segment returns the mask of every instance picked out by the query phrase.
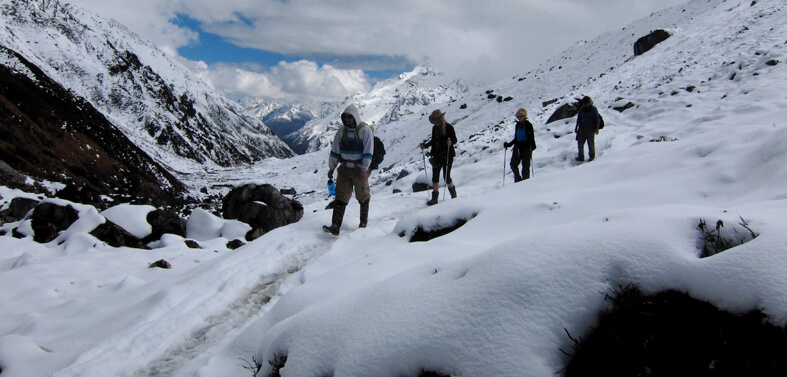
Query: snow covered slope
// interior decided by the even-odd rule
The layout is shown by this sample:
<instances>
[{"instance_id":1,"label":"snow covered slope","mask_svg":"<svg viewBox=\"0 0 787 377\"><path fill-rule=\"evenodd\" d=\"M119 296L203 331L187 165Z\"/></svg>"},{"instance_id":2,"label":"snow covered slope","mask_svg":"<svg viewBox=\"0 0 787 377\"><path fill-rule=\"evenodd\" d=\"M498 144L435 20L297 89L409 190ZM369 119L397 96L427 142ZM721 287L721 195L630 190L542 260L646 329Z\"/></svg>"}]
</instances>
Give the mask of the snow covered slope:
<instances>
[{"instance_id":1,"label":"snow covered slope","mask_svg":"<svg viewBox=\"0 0 787 377\"><path fill-rule=\"evenodd\" d=\"M177 171L191 171L206 166L230 166L262 160L267 157L289 157L293 152L259 120L249 114L239 105L216 93L180 64L170 59L150 43L141 39L116 22L98 17L77 7L54 0L1 0L0 8L0 44L21 55L44 71L48 76L78 96L84 97L135 143L159 162Z\"/></svg>"},{"instance_id":2,"label":"snow covered slope","mask_svg":"<svg viewBox=\"0 0 787 377\"><path fill-rule=\"evenodd\" d=\"M605 305L603 292L631 282L647 293L675 288L735 314L760 308L774 325L787 325L787 254L783 253L787 230L787 69L787 6L782 0L694 0L575 46L530 73L432 103L383 126L376 132L387 144L386 169L373 173L369 228L357 229L358 202L350 202L339 238L324 234L319 227L330 222L325 190L327 150L283 160L268 159L248 169L228 169L192 179L234 184L253 180L296 189L305 207L302 221L276 230L232 252L223 238L206 242L202 249L191 249L174 236L153 250L113 249L75 228L62 235L63 244L39 245L28 239L0 238L0 286L14 286L0 292L0 325L0 365L7 376L236 376L253 374L244 368L255 360L262 364L261 376L271 371L268 362L287 355L281 376L417 376L422 369L457 376L551 376L563 369L572 342L565 332L585 337ZM461 139L453 175L460 197L426 208L426 193L411 193L411 183L424 179L422 154L415 147L430 131L426 116L434 108L444 109ZM597 138L597 161L577 165L572 120L544 124L558 106L584 94L593 96L608 125ZM528 109L536 129L535 178L513 185L502 143L513 136L513 115L519 106ZM697 223L702 219L740 230L741 218L760 235L755 240L701 260ZM469 220L462 228L429 242L407 242L416 227L437 228L459 219ZM642 56L632 56L636 39L662 27L673 35ZM147 269L147 264L162 257L173 263L173 270ZM621 113L608 108L624 102L636 105ZM360 114L373 122L382 115L363 108ZM23 194L5 191L4 198ZM129 218L145 218L130 211ZM325 123L339 120L335 113Z\"/></svg>"}]
</instances>

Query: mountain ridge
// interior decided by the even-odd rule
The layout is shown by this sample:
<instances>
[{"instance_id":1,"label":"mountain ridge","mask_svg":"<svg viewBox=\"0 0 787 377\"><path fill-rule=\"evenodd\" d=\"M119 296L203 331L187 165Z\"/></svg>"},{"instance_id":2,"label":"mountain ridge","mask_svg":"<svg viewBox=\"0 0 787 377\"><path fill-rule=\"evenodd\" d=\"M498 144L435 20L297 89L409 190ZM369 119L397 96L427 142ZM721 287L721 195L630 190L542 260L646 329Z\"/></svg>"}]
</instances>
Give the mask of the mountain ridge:
<instances>
[{"instance_id":1,"label":"mountain ridge","mask_svg":"<svg viewBox=\"0 0 787 377\"><path fill-rule=\"evenodd\" d=\"M215 92L184 67L171 59L150 43L143 40L115 21L104 19L70 4L63 4L56 0L2 0L0 4L0 44L18 53L43 70L46 74L76 95L84 98L100 111L127 136L155 159L175 171L196 171L213 166L224 167L250 163L270 157L283 158L292 156L293 152L263 123L249 114L238 104Z\"/></svg>"}]
</instances>

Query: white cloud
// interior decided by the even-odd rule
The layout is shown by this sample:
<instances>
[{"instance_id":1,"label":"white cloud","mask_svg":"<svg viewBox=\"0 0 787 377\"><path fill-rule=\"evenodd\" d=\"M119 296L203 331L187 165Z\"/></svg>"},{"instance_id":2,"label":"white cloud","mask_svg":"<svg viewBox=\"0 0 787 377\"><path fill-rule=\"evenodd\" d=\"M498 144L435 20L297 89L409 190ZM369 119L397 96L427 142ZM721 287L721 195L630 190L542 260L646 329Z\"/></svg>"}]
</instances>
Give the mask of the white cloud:
<instances>
[{"instance_id":1,"label":"white cloud","mask_svg":"<svg viewBox=\"0 0 787 377\"><path fill-rule=\"evenodd\" d=\"M223 64L216 64L209 66L201 62L196 63L185 61L199 77L206 81L215 89L230 94L269 98L294 102L309 103L327 101L337 101L355 93L369 90L371 85L363 71L337 69L329 65L318 66L315 62L302 60L295 62L281 62L277 65L264 72L255 71L239 65Z\"/></svg>"},{"instance_id":2,"label":"white cloud","mask_svg":"<svg viewBox=\"0 0 787 377\"><path fill-rule=\"evenodd\" d=\"M227 0L220 2L212 0L142 0L134 2L122 2L118 0L72 0L77 4L106 16L113 17L170 52L193 41L194 35L170 23L176 15L181 14L200 21L205 31L219 35L240 46L302 56L321 54L351 57L376 55L405 57L417 62L427 60L449 75L474 83L488 82L524 73L534 66L580 40L590 39L603 32L621 27L635 19L666 7L687 2L683 0L501 0L483 2L472 0L395 0L380 2L361 0L327 0L318 2L306 0ZM306 68L301 61L287 65L274 67L268 75L249 72L243 75L244 88L256 87L245 83L258 82L286 85L278 90L294 95L303 95L308 90L337 93L359 88L363 81L355 70L342 73L328 66ZM306 75L297 80L291 76L298 73ZM220 71L226 68L216 67L211 71Z\"/></svg>"}]
</instances>

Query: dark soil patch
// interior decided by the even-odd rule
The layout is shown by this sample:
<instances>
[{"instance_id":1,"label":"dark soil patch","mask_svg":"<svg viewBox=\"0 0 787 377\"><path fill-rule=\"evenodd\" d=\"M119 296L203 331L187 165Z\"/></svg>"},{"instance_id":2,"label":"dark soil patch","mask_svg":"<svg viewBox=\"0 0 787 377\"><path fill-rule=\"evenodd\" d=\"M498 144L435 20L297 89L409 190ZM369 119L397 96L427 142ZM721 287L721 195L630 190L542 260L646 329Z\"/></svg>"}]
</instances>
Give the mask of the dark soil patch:
<instances>
[{"instance_id":1,"label":"dark soil patch","mask_svg":"<svg viewBox=\"0 0 787 377\"><path fill-rule=\"evenodd\" d=\"M565 377L584 376L692 376L696 377L737 376L787 376L787 334L784 329L768 323L765 315L759 309L737 315L723 311L708 303L692 298L688 294L671 290L652 295L644 295L637 287L629 286L607 297L614 303L609 311L601 313L598 325L586 339L575 340L574 352L565 370Z\"/></svg>"}]
</instances>

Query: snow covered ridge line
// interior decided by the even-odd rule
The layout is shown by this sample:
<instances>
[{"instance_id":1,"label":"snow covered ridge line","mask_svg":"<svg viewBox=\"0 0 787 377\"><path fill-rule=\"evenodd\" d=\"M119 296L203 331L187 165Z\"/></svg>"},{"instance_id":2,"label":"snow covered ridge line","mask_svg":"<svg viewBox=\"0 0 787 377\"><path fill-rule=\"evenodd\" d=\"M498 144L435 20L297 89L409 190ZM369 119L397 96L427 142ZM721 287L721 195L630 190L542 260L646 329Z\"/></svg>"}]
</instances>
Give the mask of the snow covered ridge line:
<instances>
[{"instance_id":1,"label":"snow covered ridge line","mask_svg":"<svg viewBox=\"0 0 787 377\"><path fill-rule=\"evenodd\" d=\"M37 0L31 1L3 0L0 4L0 43L15 51L40 68L54 80L78 96L84 97L135 143L158 161L179 171L189 171L212 166L229 166L248 163L271 157L282 158L292 156L293 152L260 121L248 113L239 105L215 92L180 64L171 60L150 43L141 39L116 22L103 19L74 6L55 1Z\"/></svg>"}]
</instances>

